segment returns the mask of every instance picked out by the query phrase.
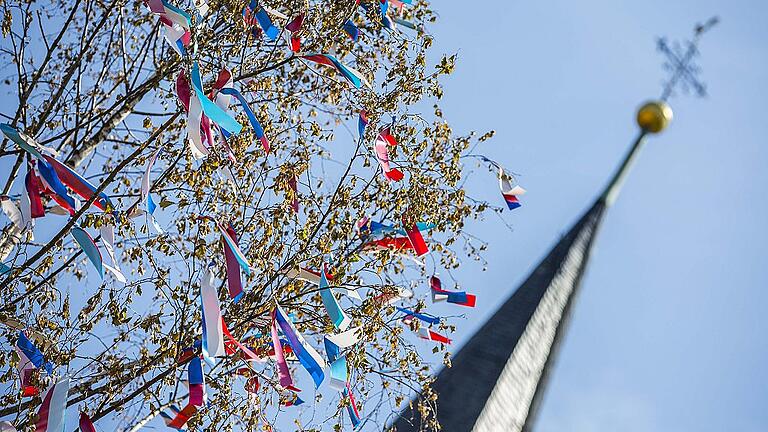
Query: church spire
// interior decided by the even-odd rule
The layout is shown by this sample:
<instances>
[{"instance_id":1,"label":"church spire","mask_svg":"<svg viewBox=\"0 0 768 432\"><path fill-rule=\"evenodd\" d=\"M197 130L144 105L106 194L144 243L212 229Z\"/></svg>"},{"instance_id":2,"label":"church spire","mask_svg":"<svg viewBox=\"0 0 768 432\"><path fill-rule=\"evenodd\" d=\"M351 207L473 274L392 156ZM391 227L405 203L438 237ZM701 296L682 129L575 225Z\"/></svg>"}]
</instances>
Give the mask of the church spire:
<instances>
[{"instance_id":1,"label":"church spire","mask_svg":"<svg viewBox=\"0 0 768 432\"><path fill-rule=\"evenodd\" d=\"M667 58L671 75L665 86L660 100L645 103L637 112L638 135L606 187L591 206L559 240L533 270L526 279L452 359L452 366L441 370L431 387L439 398L420 413L413 404L392 423L398 432L432 430L436 419L444 432L489 431L507 432L530 431L540 405L551 368L566 330L570 314L590 257L592 246L607 208L613 204L648 135L662 132L672 119L672 112L666 101L677 86L686 84L702 96L704 87L697 79L692 62L697 53L697 46L700 36L718 21L714 19L696 27L693 40L689 42L685 51L670 47L663 38L659 40L659 49Z\"/></svg>"}]
</instances>

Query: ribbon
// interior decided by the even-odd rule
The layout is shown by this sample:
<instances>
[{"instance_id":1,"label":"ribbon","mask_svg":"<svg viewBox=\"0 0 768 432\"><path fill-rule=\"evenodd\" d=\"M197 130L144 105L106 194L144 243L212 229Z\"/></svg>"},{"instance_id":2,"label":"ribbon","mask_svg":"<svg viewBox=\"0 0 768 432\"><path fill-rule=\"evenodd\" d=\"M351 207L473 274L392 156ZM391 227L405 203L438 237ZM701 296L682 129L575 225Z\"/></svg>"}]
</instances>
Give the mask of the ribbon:
<instances>
[{"instance_id":1,"label":"ribbon","mask_svg":"<svg viewBox=\"0 0 768 432\"><path fill-rule=\"evenodd\" d=\"M50 156L45 155L44 158L53 168L59 179L67 186L85 200L90 200L92 196L96 193L97 187L92 184L73 170ZM98 199L94 200L94 205L100 209L106 211L108 207L115 208L109 197L103 192L101 192Z\"/></svg>"},{"instance_id":2,"label":"ribbon","mask_svg":"<svg viewBox=\"0 0 768 432\"><path fill-rule=\"evenodd\" d=\"M71 233L75 240L99 273L100 276L103 280L103 273L104 269L102 256L92 237L83 229L77 225L73 225L71 229Z\"/></svg>"},{"instance_id":3,"label":"ribbon","mask_svg":"<svg viewBox=\"0 0 768 432\"><path fill-rule=\"evenodd\" d=\"M196 61L192 66L191 75L191 80L192 86L201 106L203 112L207 117L230 135L237 135L242 129L242 125L239 123L223 109L207 98L202 88L202 83L200 75L199 65ZM191 97L190 102L194 99Z\"/></svg>"},{"instance_id":4,"label":"ribbon","mask_svg":"<svg viewBox=\"0 0 768 432\"><path fill-rule=\"evenodd\" d=\"M448 301L446 302L469 307L475 307L476 301L476 296L472 294L468 294L464 292L449 291L442 289L440 279L435 276L431 276L430 281L433 302Z\"/></svg>"},{"instance_id":5,"label":"ribbon","mask_svg":"<svg viewBox=\"0 0 768 432\"><path fill-rule=\"evenodd\" d=\"M200 159L206 156L209 152L207 148L203 145L202 138L200 131L203 119L203 108L200 100L196 97L191 97L192 89L182 70L177 78L176 83L176 87L177 97L179 98L188 114L187 119L187 135L189 143L189 148L194 159Z\"/></svg>"},{"instance_id":6,"label":"ribbon","mask_svg":"<svg viewBox=\"0 0 768 432\"><path fill-rule=\"evenodd\" d=\"M223 237L223 247L225 255L226 269L226 273L229 293L234 302L237 303L244 293L242 288L242 284L240 272L239 261L232 249L228 245L227 241ZM227 236L237 245L238 239L235 231L230 223L226 229Z\"/></svg>"},{"instance_id":7,"label":"ribbon","mask_svg":"<svg viewBox=\"0 0 768 432\"><path fill-rule=\"evenodd\" d=\"M272 22L265 8L259 6L256 0L250 0L242 12L244 21L247 25L252 26L257 22L269 39L273 41L277 38L279 31Z\"/></svg>"},{"instance_id":8,"label":"ribbon","mask_svg":"<svg viewBox=\"0 0 768 432\"><path fill-rule=\"evenodd\" d=\"M284 387L293 387L293 380L286 362L283 347L279 337L276 325L276 311L272 311L271 334L274 350L274 355L278 368L279 384Z\"/></svg>"},{"instance_id":9,"label":"ribbon","mask_svg":"<svg viewBox=\"0 0 768 432\"><path fill-rule=\"evenodd\" d=\"M154 217L154 213L157 207L157 206L152 197L150 191L151 186L150 183L150 173L153 166L162 150L160 147L149 159L142 178L141 185L141 199L145 204L145 214L154 227L158 234L163 234L164 230L160 226Z\"/></svg>"},{"instance_id":10,"label":"ribbon","mask_svg":"<svg viewBox=\"0 0 768 432\"><path fill-rule=\"evenodd\" d=\"M400 312L406 314L403 318L403 322L409 323L413 318L418 319L426 323L433 325L439 324L441 319L431 314L419 313L405 308L397 307L396 309Z\"/></svg>"},{"instance_id":11,"label":"ribbon","mask_svg":"<svg viewBox=\"0 0 768 432\"><path fill-rule=\"evenodd\" d=\"M286 271L285 274L288 278L297 279L317 285L320 285L320 272L316 272L306 268L298 267ZM335 293L344 295L361 301L362 299L356 289L351 289L341 286L337 286L329 288ZM333 276L326 270L325 275L328 280L333 280Z\"/></svg>"},{"instance_id":12,"label":"ribbon","mask_svg":"<svg viewBox=\"0 0 768 432\"><path fill-rule=\"evenodd\" d=\"M126 283L127 281L119 266L119 264L116 258L114 250L114 227L110 222L100 227L101 240L107 253L107 256L110 258L111 264L102 263L103 268L109 271L114 275L116 279L122 283Z\"/></svg>"},{"instance_id":13,"label":"ribbon","mask_svg":"<svg viewBox=\"0 0 768 432\"><path fill-rule=\"evenodd\" d=\"M63 377L56 381L46 392L43 398L42 404L38 411L38 419L36 423L36 432L59 432L63 431L66 425L66 412L67 398L69 387L69 377Z\"/></svg>"},{"instance_id":14,"label":"ribbon","mask_svg":"<svg viewBox=\"0 0 768 432\"><path fill-rule=\"evenodd\" d=\"M191 29L191 16L186 12L172 5L167 0L145 0L145 2L153 13L159 16L161 21L165 28L165 38L174 50L180 55L186 55L185 47L189 45L191 38L190 27Z\"/></svg>"},{"instance_id":15,"label":"ribbon","mask_svg":"<svg viewBox=\"0 0 768 432\"><path fill-rule=\"evenodd\" d=\"M52 198L62 207L69 212L70 215L74 215L75 209L78 205L74 198L70 196L66 188L59 178L54 168L44 159L37 159L37 165L38 171L45 186L52 194Z\"/></svg>"},{"instance_id":16,"label":"ribbon","mask_svg":"<svg viewBox=\"0 0 768 432\"><path fill-rule=\"evenodd\" d=\"M344 330L348 327L351 322L351 320L343 311L334 295L329 288L328 281L325 274L325 264L323 270L320 274L319 288L322 301L327 312L332 322L337 329Z\"/></svg>"},{"instance_id":17,"label":"ribbon","mask_svg":"<svg viewBox=\"0 0 768 432\"><path fill-rule=\"evenodd\" d=\"M202 351L204 359L212 366L215 365L215 358L226 355L225 349L222 318L218 296L216 289L213 285L214 276L212 268L209 266L206 275L202 278L201 285L201 303L202 321L203 325L202 330Z\"/></svg>"},{"instance_id":18,"label":"ribbon","mask_svg":"<svg viewBox=\"0 0 768 432\"><path fill-rule=\"evenodd\" d=\"M329 386L338 391L344 391L348 378L348 371L346 357L340 355L341 349L326 337L324 340L325 351L330 363L330 375Z\"/></svg>"},{"instance_id":19,"label":"ribbon","mask_svg":"<svg viewBox=\"0 0 768 432\"><path fill-rule=\"evenodd\" d=\"M246 274L250 276L251 272L250 266L245 256L238 246L237 238L230 235L230 231L221 224L217 224L222 235L225 245L225 253L228 248L240 266ZM232 233L235 233L232 228Z\"/></svg>"},{"instance_id":20,"label":"ribbon","mask_svg":"<svg viewBox=\"0 0 768 432\"><path fill-rule=\"evenodd\" d=\"M44 159L43 152L56 155L56 151L43 146L38 143L32 138L8 124L6 123L0 123L0 131L21 148L34 156L38 159Z\"/></svg>"},{"instance_id":21,"label":"ribbon","mask_svg":"<svg viewBox=\"0 0 768 432\"><path fill-rule=\"evenodd\" d=\"M526 193L525 189L516 184L513 184L508 175L505 175L503 168L498 165L499 184L502 195L510 210L512 210L521 207L517 196Z\"/></svg>"},{"instance_id":22,"label":"ribbon","mask_svg":"<svg viewBox=\"0 0 768 432\"><path fill-rule=\"evenodd\" d=\"M189 397L188 404L182 410L177 412L175 417L171 421L167 423L168 426L177 429L181 429L187 422L197 411L197 407L205 404L206 398L204 376L202 370L202 364L199 356L195 356L188 362L188 371Z\"/></svg>"},{"instance_id":23,"label":"ribbon","mask_svg":"<svg viewBox=\"0 0 768 432\"><path fill-rule=\"evenodd\" d=\"M44 368L49 375L52 375L53 371L53 367L52 363L45 361L43 355L35 345L27 337L23 331L19 331L17 345L18 350L25 355L26 359L30 362L37 368Z\"/></svg>"},{"instance_id":24,"label":"ribbon","mask_svg":"<svg viewBox=\"0 0 768 432\"><path fill-rule=\"evenodd\" d=\"M84 412L80 412L79 425L81 432L97 432L89 416Z\"/></svg>"},{"instance_id":25,"label":"ribbon","mask_svg":"<svg viewBox=\"0 0 768 432\"><path fill-rule=\"evenodd\" d=\"M325 339L332 343L339 348L342 349L349 347L355 344L360 340L361 327L353 327L343 332L335 334L330 334L325 336Z\"/></svg>"},{"instance_id":26,"label":"ribbon","mask_svg":"<svg viewBox=\"0 0 768 432\"><path fill-rule=\"evenodd\" d=\"M40 188L39 180L35 174L33 167L28 166L28 170L25 179L25 190L27 198L30 204L30 218L39 218L45 216L45 210L42 202Z\"/></svg>"},{"instance_id":27,"label":"ribbon","mask_svg":"<svg viewBox=\"0 0 768 432\"><path fill-rule=\"evenodd\" d=\"M20 229L25 229L26 225L24 222L21 211L19 209L8 196L0 196L0 202L3 211L10 220L15 225Z\"/></svg>"},{"instance_id":28,"label":"ribbon","mask_svg":"<svg viewBox=\"0 0 768 432\"><path fill-rule=\"evenodd\" d=\"M409 240L417 256L420 257L430 252L425 242L417 224L413 224L409 229L406 229L406 233Z\"/></svg>"},{"instance_id":29,"label":"ribbon","mask_svg":"<svg viewBox=\"0 0 768 432\"><path fill-rule=\"evenodd\" d=\"M323 370L326 365L326 363L318 353L306 342L302 336L295 328L293 324L278 304L275 309L275 320L280 327L287 340L298 360L311 376L317 389L323 381L325 375Z\"/></svg>"},{"instance_id":30,"label":"ribbon","mask_svg":"<svg viewBox=\"0 0 768 432\"><path fill-rule=\"evenodd\" d=\"M347 383L343 393L343 395L349 398L349 405L347 405L347 411L350 417L352 424L355 429L361 424L361 419L357 408L355 399L351 390L349 383Z\"/></svg>"},{"instance_id":31,"label":"ribbon","mask_svg":"<svg viewBox=\"0 0 768 432\"><path fill-rule=\"evenodd\" d=\"M362 140L364 136L365 130L369 122L367 115L367 113L364 109L359 112L358 125L359 139Z\"/></svg>"},{"instance_id":32,"label":"ribbon","mask_svg":"<svg viewBox=\"0 0 768 432\"><path fill-rule=\"evenodd\" d=\"M296 53L300 51L301 47L301 40L298 34L302 27L304 18L304 14L302 13L297 16L284 27L291 33L289 42L289 46L292 52Z\"/></svg>"},{"instance_id":33,"label":"ribbon","mask_svg":"<svg viewBox=\"0 0 768 432\"><path fill-rule=\"evenodd\" d=\"M499 187L503 197L509 208L511 210L521 207L518 199L518 195L523 195L526 191L516 183L514 176L506 174L504 168L497 162L485 156L474 154L466 156L477 158L489 164L497 170L499 181Z\"/></svg>"},{"instance_id":34,"label":"ribbon","mask_svg":"<svg viewBox=\"0 0 768 432\"><path fill-rule=\"evenodd\" d=\"M355 88L359 88L365 85L370 88L371 86L360 72L350 67L343 64L333 56L328 54L313 54L309 55L301 56L301 58L315 63L333 67L352 84Z\"/></svg>"},{"instance_id":35,"label":"ribbon","mask_svg":"<svg viewBox=\"0 0 768 432\"><path fill-rule=\"evenodd\" d=\"M418 330L417 335L422 339L434 341L442 343L448 345L453 341L445 336L423 327Z\"/></svg>"},{"instance_id":36,"label":"ribbon","mask_svg":"<svg viewBox=\"0 0 768 432\"><path fill-rule=\"evenodd\" d=\"M398 234L402 236L407 236L407 231L401 228L396 228L395 226L373 221L366 217L362 217L357 223L357 230L361 238L365 238L369 236L377 236L391 234ZM417 222L416 227L421 231L427 231L435 228L436 224L425 222Z\"/></svg>"},{"instance_id":37,"label":"ribbon","mask_svg":"<svg viewBox=\"0 0 768 432\"><path fill-rule=\"evenodd\" d=\"M268 153L270 149L269 141L266 137L263 129L247 102L241 93L235 89L230 87L220 89L221 94L234 96L240 103L254 131L255 136L261 143L264 150Z\"/></svg>"},{"instance_id":38,"label":"ribbon","mask_svg":"<svg viewBox=\"0 0 768 432\"><path fill-rule=\"evenodd\" d=\"M348 19L343 25L343 30L349 37L352 41L357 42L359 35L359 30L352 20Z\"/></svg>"},{"instance_id":39,"label":"ribbon","mask_svg":"<svg viewBox=\"0 0 768 432\"><path fill-rule=\"evenodd\" d=\"M267 361L257 355L253 351L243 344L238 340L232 336L226 324L222 317L221 323L224 336L227 338L228 342L225 342L225 347L227 355L233 355L236 351L229 346L233 344L243 353L245 361L255 361L262 362Z\"/></svg>"},{"instance_id":40,"label":"ribbon","mask_svg":"<svg viewBox=\"0 0 768 432\"><path fill-rule=\"evenodd\" d=\"M394 146L398 144L390 133L390 127L388 126L380 131L374 143L374 152L381 167L384 175L388 180L395 181L399 181L403 179L403 173L397 169L390 166L390 161L387 146L389 145Z\"/></svg>"}]
</instances>

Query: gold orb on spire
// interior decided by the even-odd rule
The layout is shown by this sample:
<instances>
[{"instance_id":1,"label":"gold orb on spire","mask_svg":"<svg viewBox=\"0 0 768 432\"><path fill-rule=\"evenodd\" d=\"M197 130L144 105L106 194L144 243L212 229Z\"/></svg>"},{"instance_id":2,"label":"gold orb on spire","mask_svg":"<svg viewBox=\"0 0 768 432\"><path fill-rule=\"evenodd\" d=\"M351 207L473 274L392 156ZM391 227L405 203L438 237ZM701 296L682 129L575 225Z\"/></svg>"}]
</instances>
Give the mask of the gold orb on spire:
<instances>
[{"instance_id":1,"label":"gold orb on spire","mask_svg":"<svg viewBox=\"0 0 768 432\"><path fill-rule=\"evenodd\" d=\"M637 113L637 122L641 129L647 132L654 133L658 133L665 129L674 116L671 108L665 101L650 101L641 106Z\"/></svg>"}]
</instances>

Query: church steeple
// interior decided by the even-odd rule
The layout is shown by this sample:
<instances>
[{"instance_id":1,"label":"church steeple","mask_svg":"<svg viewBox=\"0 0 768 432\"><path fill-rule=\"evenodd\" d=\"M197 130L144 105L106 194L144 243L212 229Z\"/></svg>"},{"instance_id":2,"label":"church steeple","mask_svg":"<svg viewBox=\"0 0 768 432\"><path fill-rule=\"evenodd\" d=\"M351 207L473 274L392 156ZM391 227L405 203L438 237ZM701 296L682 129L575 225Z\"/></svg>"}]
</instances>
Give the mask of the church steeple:
<instances>
[{"instance_id":1,"label":"church steeple","mask_svg":"<svg viewBox=\"0 0 768 432\"><path fill-rule=\"evenodd\" d=\"M672 111L666 102L676 85L686 82L702 96L704 87L695 78L691 62L696 53L699 36L718 21L714 19L696 27L694 38L684 53L669 48L664 39L659 40L659 48L672 66L672 75L666 84L660 100L645 103L637 112L638 135L612 177L592 205L559 240L533 270L526 279L452 359L452 367L441 369L432 387L438 397L436 403L429 403L423 414L412 404L392 423L398 432L432 430L435 418L446 432L480 431L485 432L514 432L531 430L561 341L564 336L578 291L590 257L592 247L606 210L613 204L648 135L663 131L672 119Z\"/></svg>"}]
</instances>

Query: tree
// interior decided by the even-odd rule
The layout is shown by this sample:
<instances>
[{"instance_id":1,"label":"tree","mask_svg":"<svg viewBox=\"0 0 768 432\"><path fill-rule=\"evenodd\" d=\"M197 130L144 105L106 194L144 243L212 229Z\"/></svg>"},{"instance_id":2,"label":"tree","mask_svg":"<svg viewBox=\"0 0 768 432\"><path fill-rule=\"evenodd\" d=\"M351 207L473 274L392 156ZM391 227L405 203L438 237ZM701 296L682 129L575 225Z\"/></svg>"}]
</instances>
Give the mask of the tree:
<instances>
[{"instance_id":1,"label":"tree","mask_svg":"<svg viewBox=\"0 0 768 432\"><path fill-rule=\"evenodd\" d=\"M299 267L319 271L327 261L333 285L344 285L352 297L336 295L354 326L361 327L361 341L346 350L352 392L371 420L382 426L412 391L427 391L430 378L410 335L420 323L403 324L392 303L381 297L397 295L438 268L453 269L460 265L459 252L478 253L484 246L462 231L465 221L490 208L465 196L461 158L475 137L455 137L437 105L442 93L439 77L452 72L454 57L445 57L434 67L426 59L433 38L422 29L436 17L425 1L403 6L393 2L384 16L379 2L272 1L247 5L241 0L209 0L208 5L183 1L164 3L168 13L157 12L158 1L3 1L4 81L11 99L0 110L9 127L23 133L20 140L49 148L40 152L87 179L94 186L69 213L41 171L39 158L6 137L1 144L4 207L25 200L27 175L41 187L45 217L5 225L0 241L3 262L11 269L0 277L4 336L13 343L22 329L55 367L54 375L72 378L67 405L125 430L137 430L173 403L185 404L186 363L199 354L201 284L210 268L226 324L233 336L265 358L270 356L271 315L277 303L289 314L299 332L322 353L321 336L340 332L326 314L327 295L322 286L295 277ZM206 430L251 430L292 420L293 411L275 408L295 401L295 393L279 384L273 361L248 363L237 349L205 368L209 405L193 416L188 427L205 426ZM202 117L202 146L193 151L187 132L194 132L196 92L189 87L195 65L201 69L203 91L216 101L226 87L238 89L263 130L270 147L260 145L261 135L235 98L228 110L244 128L231 135L212 118ZM365 216L407 229L422 221L435 225L428 239L433 265L420 265L407 241L375 249L357 224ZM0 414L20 428L33 424L41 396L22 397L18 384L18 355L7 348L0 355L4 367ZM251 273L243 278L244 295L236 302L226 294L233 268L227 269L225 231L230 228ZM350 395L321 389L315 402L332 415L302 420L303 429L341 423ZM382 145L405 178L394 181L383 176L373 142L387 139L386 128L397 141ZM103 263L122 269L126 283L109 273L100 278L85 231L101 247ZM167 28L173 5L190 14L188 42L181 27ZM141 185L146 170L157 210L154 214L162 233L154 228ZM105 238L96 230L114 225L117 263L111 263ZM349 129L363 109L370 123L361 137ZM43 391L54 379L38 369L32 382ZM361 29L355 42L342 30L349 19ZM301 50L292 53L284 36L300 38ZM305 18L298 32L284 28L301 14ZM419 312L424 302L413 298L407 306ZM298 362L291 362L293 376L303 376ZM305 57L310 53L333 54L333 59ZM300 396L311 395L313 385L308 380ZM232 74L229 85L220 72L226 68ZM349 85L357 77L372 85ZM443 321L433 329L451 330ZM260 12L275 24L270 29Z\"/></svg>"}]
</instances>

